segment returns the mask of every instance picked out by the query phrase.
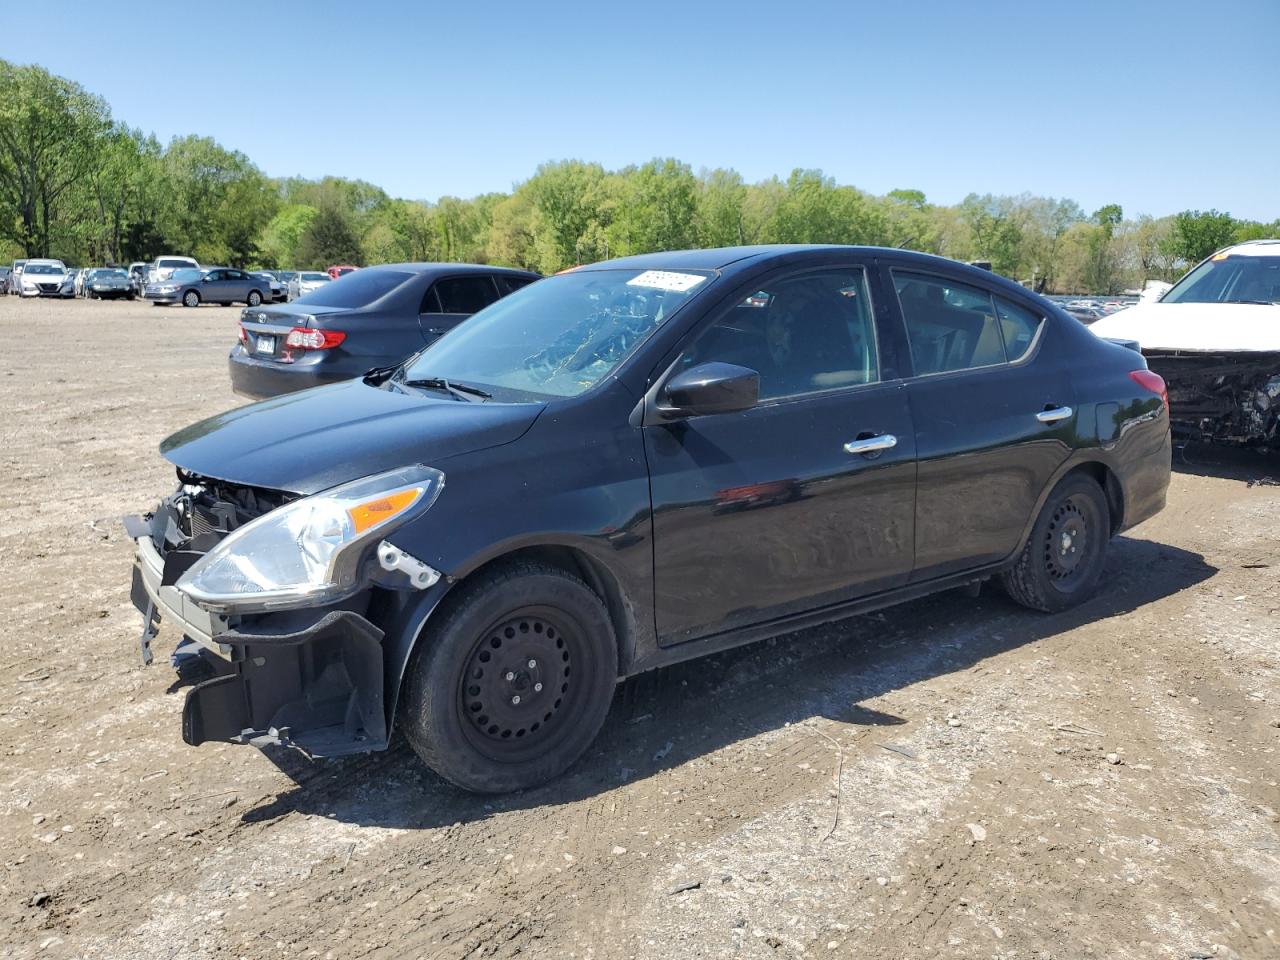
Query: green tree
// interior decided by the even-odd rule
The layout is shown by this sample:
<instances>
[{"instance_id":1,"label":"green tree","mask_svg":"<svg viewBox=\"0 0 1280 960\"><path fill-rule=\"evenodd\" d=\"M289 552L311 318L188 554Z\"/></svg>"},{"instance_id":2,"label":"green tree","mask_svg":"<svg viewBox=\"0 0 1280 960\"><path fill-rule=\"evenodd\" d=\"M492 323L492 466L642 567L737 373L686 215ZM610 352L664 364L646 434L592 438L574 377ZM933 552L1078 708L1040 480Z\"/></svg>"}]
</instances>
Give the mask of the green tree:
<instances>
[{"instance_id":1,"label":"green tree","mask_svg":"<svg viewBox=\"0 0 1280 960\"><path fill-rule=\"evenodd\" d=\"M1166 248L1173 255L1189 264L1196 263L1233 241L1237 223L1229 214L1211 210L1206 212L1196 211L1183 211L1175 216L1171 233Z\"/></svg>"},{"instance_id":2,"label":"green tree","mask_svg":"<svg viewBox=\"0 0 1280 960\"><path fill-rule=\"evenodd\" d=\"M37 66L17 66L0 59L0 210L0 237L16 242L28 256L47 256L51 251L61 201L94 165L97 140L110 129L110 113L105 102L71 81L60 78Z\"/></svg>"},{"instance_id":3,"label":"green tree","mask_svg":"<svg viewBox=\"0 0 1280 960\"><path fill-rule=\"evenodd\" d=\"M341 264L363 265L363 255L358 238L345 211L333 205L326 205L319 208L301 235L297 251L298 266L304 269L322 269L330 265Z\"/></svg>"},{"instance_id":4,"label":"green tree","mask_svg":"<svg viewBox=\"0 0 1280 960\"><path fill-rule=\"evenodd\" d=\"M303 235L317 214L316 208L302 204L290 204L282 207L262 229L258 245L265 264L274 268L289 269L297 263L299 246Z\"/></svg>"}]
</instances>

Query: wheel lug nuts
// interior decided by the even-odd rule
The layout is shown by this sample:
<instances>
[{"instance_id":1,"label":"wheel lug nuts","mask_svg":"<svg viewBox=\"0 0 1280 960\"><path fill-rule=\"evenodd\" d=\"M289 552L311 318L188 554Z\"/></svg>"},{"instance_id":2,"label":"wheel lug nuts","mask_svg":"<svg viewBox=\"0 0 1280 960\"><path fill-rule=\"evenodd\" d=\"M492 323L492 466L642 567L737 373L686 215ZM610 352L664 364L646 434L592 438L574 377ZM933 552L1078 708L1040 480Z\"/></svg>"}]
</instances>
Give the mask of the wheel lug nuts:
<instances>
[{"instance_id":1,"label":"wheel lug nuts","mask_svg":"<svg viewBox=\"0 0 1280 960\"><path fill-rule=\"evenodd\" d=\"M528 668L532 669L536 668L537 664L536 659L530 659L528 662Z\"/></svg>"},{"instance_id":2,"label":"wheel lug nuts","mask_svg":"<svg viewBox=\"0 0 1280 960\"><path fill-rule=\"evenodd\" d=\"M513 705L518 705L521 701L520 695L514 695L511 701Z\"/></svg>"},{"instance_id":3,"label":"wheel lug nuts","mask_svg":"<svg viewBox=\"0 0 1280 960\"><path fill-rule=\"evenodd\" d=\"M539 682L540 683L535 683L534 688L535 692L540 692L543 688L543 684Z\"/></svg>"},{"instance_id":4,"label":"wheel lug nuts","mask_svg":"<svg viewBox=\"0 0 1280 960\"><path fill-rule=\"evenodd\" d=\"M515 677L515 673L510 671L506 673L505 678L508 682L514 681Z\"/></svg>"}]
</instances>

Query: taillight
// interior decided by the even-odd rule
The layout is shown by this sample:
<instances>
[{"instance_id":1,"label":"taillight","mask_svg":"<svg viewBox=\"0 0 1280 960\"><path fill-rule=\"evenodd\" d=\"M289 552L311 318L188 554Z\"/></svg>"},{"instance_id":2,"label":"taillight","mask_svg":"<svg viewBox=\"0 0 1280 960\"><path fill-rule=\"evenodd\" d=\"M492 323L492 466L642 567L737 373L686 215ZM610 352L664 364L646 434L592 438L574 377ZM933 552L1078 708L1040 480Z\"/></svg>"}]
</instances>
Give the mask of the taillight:
<instances>
[{"instance_id":1,"label":"taillight","mask_svg":"<svg viewBox=\"0 0 1280 960\"><path fill-rule=\"evenodd\" d=\"M294 327L287 336L284 344L288 347L309 350L329 349L337 346L345 340L345 333L341 331L312 329Z\"/></svg>"},{"instance_id":2,"label":"taillight","mask_svg":"<svg viewBox=\"0 0 1280 960\"><path fill-rule=\"evenodd\" d=\"M238 327L238 333L239 341L243 344L248 344L248 335L242 323Z\"/></svg>"},{"instance_id":3,"label":"taillight","mask_svg":"<svg viewBox=\"0 0 1280 960\"><path fill-rule=\"evenodd\" d=\"M1130 372L1129 377L1143 388L1159 396L1167 410L1169 406L1167 387L1163 378L1149 369L1141 369Z\"/></svg>"}]
</instances>

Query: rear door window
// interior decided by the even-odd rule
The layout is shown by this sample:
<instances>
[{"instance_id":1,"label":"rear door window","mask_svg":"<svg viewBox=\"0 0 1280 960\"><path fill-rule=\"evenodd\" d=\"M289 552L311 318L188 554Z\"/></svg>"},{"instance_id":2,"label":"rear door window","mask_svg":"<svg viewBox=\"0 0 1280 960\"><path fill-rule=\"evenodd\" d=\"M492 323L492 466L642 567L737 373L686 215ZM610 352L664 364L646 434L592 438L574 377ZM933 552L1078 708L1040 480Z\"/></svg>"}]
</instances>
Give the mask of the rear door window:
<instances>
[{"instance_id":1,"label":"rear door window","mask_svg":"<svg viewBox=\"0 0 1280 960\"><path fill-rule=\"evenodd\" d=\"M943 277L893 271L893 280L907 331L916 376L957 371L1001 364L1006 361L1004 342L992 297L988 292Z\"/></svg>"},{"instance_id":2,"label":"rear door window","mask_svg":"<svg viewBox=\"0 0 1280 960\"><path fill-rule=\"evenodd\" d=\"M495 279L501 296L506 296L527 285L532 282L534 278L509 275L497 275Z\"/></svg>"},{"instance_id":3,"label":"rear door window","mask_svg":"<svg viewBox=\"0 0 1280 960\"><path fill-rule=\"evenodd\" d=\"M1041 325L1044 321L1042 317L1022 307L995 296L994 300L1008 361L1015 362L1025 357L1030 350Z\"/></svg>"},{"instance_id":4,"label":"rear door window","mask_svg":"<svg viewBox=\"0 0 1280 960\"><path fill-rule=\"evenodd\" d=\"M439 312L457 314L474 314L498 299L498 292L492 278L486 275L477 275L442 279L435 284L434 291L438 300Z\"/></svg>"}]
</instances>

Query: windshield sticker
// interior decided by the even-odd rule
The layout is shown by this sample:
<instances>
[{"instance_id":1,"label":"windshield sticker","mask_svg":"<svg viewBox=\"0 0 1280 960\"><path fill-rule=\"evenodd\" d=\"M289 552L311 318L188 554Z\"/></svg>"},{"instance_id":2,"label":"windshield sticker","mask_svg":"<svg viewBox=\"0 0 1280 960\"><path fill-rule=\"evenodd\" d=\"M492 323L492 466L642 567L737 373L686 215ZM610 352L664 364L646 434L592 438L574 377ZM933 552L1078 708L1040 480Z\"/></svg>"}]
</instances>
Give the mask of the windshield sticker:
<instances>
[{"instance_id":1,"label":"windshield sticker","mask_svg":"<svg viewBox=\"0 0 1280 960\"><path fill-rule=\"evenodd\" d=\"M630 286L639 286L673 292L686 292L707 278L704 276L666 271L648 270L626 282Z\"/></svg>"}]
</instances>

